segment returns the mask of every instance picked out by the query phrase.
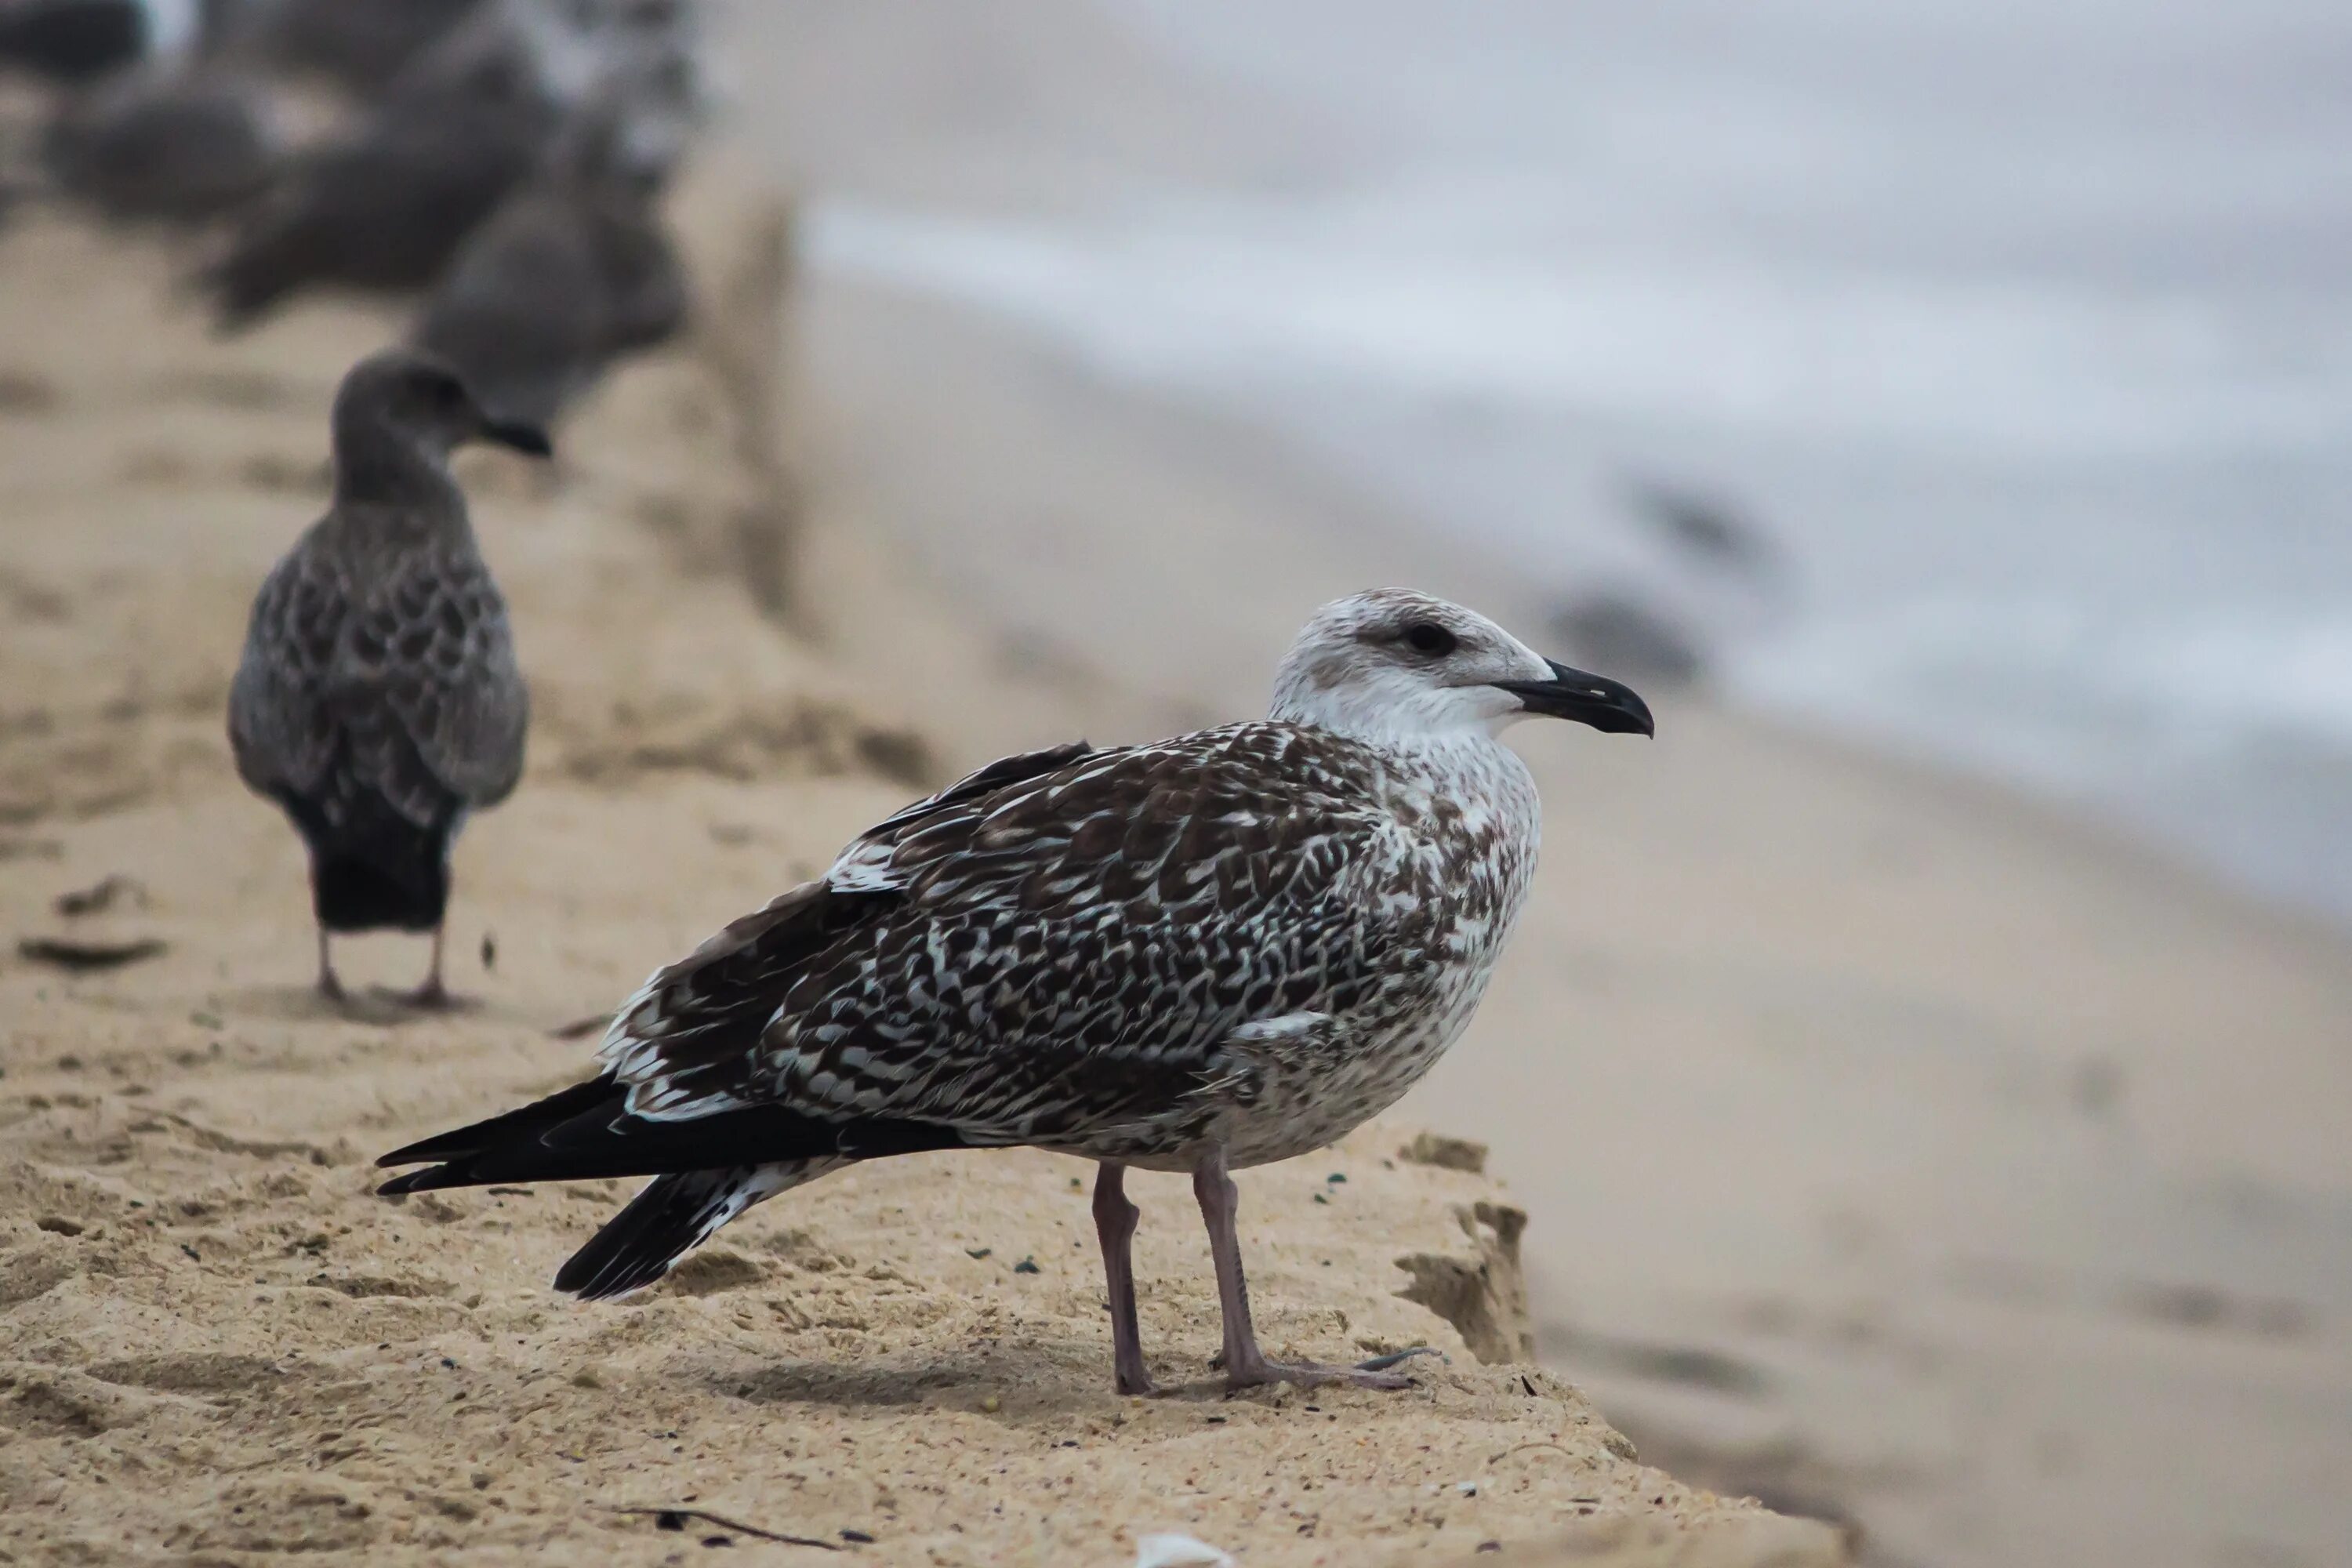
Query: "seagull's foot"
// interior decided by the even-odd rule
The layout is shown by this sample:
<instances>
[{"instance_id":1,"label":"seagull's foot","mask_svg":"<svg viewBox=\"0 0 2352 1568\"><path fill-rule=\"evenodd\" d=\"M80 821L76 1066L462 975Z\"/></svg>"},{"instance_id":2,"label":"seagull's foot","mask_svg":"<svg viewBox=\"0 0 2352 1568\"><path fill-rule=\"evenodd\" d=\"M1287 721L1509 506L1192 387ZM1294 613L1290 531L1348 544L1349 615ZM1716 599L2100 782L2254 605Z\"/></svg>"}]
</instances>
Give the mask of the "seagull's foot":
<instances>
[{"instance_id":1,"label":"seagull's foot","mask_svg":"<svg viewBox=\"0 0 2352 1568\"><path fill-rule=\"evenodd\" d=\"M1117 1393L1122 1396L1143 1397L1157 1397L1163 1392L1147 1373L1129 1373L1122 1370L1116 1377Z\"/></svg>"},{"instance_id":2,"label":"seagull's foot","mask_svg":"<svg viewBox=\"0 0 2352 1568\"><path fill-rule=\"evenodd\" d=\"M1235 1390L1285 1382L1302 1386L1341 1385L1393 1391L1416 1386L1414 1378L1391 1369L1418 1355L1439 1353L1433 1348L1424 1346L1375 1358L1352 1366L1335 1366L1312 1363L1284 1363L1255 1356L1238 1367L1225 1366L1229 1389ZM1221 1354L1214 1364L1223 1364L1226 1359Z\"/></svg>"},{"instance_id":3,"label":"seagull's foot","mask_svg":"<svg viewBox=\"0 0 2352 1568\"><path fill-rule=\"evenodd\" d=\"M318 993L325 1001L340 1006L348 1000L347 992L332 970L324 970L320 974L317 984Z\"/></svg>"},{"instance_id":4,"label":"seagull's foot","mask_svg":"<svg viewBox=\"0 0 2352 1568\"><path fill-rule=\"evenodd\" d=\"M401 994L401 1001L407 1006L425 1011L452 1011L467 1005L466 1001L448 991L437 974L412 991Z\"/></svg>"}]
</instances>

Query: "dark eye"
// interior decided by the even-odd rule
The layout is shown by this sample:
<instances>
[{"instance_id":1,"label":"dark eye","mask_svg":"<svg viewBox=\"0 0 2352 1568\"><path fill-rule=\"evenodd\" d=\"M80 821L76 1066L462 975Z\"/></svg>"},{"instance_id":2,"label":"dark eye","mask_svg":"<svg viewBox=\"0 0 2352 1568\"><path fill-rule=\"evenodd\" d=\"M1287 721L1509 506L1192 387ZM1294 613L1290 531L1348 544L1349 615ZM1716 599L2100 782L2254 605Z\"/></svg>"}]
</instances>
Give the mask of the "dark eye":
<instances>
[{"instance_id":1,"label":"dark eye","mask_svg":"<svg viewBox=\"0 0 2352 1568\"><path fill-rule=\"evenodd\" d=\"M1407 626L1403 634L1403 641L1415 652L1433 658L1444 657L1454 651L1459 642L1453 633L1441 626L1429 622L1417 622Z\"/></svg>"},{"instance_id":2,"label":"dark eye","mask_svg":"<svg viewBox=\"0 0 2352 1568\"><path fill-rule=\"evenodd\" d=\"M426 377L424 391L431 405L442 409L456 409L467 401L467 395L462 383L455 376L445 374L433 374Z\"/></svg>"}]
</instances>

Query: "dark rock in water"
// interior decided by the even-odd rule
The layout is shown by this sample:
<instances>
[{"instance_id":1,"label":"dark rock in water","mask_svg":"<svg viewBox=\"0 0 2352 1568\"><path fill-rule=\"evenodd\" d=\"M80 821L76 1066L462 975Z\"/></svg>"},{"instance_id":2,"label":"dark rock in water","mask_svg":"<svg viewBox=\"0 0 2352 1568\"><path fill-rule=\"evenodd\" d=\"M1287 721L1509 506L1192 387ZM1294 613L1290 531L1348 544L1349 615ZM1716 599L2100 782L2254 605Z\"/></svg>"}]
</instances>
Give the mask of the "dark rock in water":
<instances>
[{"instance_id":1,"label":"dark rock in water","mask_svg":"<svg viewBox=\"0 0 2352 1568\"><path fill-rule=\"evenodd\" d=\"M111 79L65 103L43 132L42 158L58 187L110 217L192 223L219 216L257 195L269 184L281 147L258 85L221 75L132 72Z\"/></svg>"},{"instance_id":2,"label":"dark rock in water","mask_svg":"<svg viewBox=\"0 0 2352 1568\"><path fill-rule=\"evenodd\" d=\"M1707 678L1709 660L1696 634L1667 615L1624 593L1602 589L1570 603L1554 615L1552 627L1572 662L1626 680L1687 688Z\"/></svg>"},{"instance_id":3,"label":"dark rock in water","mask_svg":"<svg viewBox=\"0 0 2352 1568\"><path fill-rule=\"evenodd\" d=\"M1713 566L1756 576L1777 573L1781 563L1779 549L1765 531L1733 503L1695 490L1643 479L1630 486L1630 499L1636 512L1678 551Z\"/></svg>"}]
</instances>

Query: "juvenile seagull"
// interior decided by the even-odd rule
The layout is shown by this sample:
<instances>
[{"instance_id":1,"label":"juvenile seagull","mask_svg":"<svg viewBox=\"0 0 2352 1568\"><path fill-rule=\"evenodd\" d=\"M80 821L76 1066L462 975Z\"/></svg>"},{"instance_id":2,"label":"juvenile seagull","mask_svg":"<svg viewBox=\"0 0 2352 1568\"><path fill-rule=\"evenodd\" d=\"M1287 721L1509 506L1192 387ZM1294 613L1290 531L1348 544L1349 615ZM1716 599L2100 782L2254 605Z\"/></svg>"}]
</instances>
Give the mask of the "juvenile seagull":
<instances>
[{"instance_id":1,"label":"juvenile seagull","mask_svg":"<svg viewBox=\"0 0 2352 1568\"><path fill-rule=\"evenodd\" d=\"M390 928L433 933L431 970L415 1002L446 1004L441 968L450 846L468 812L498 805L513 788L522 766L528 704L501 596L480 554L446 458L457 444L482 438L544 457L550 444L538 428L490 420L452 370L429 356L392 349L362 361L347 374L333 404L334 502L271 572L258 593L230 699L227 728L241 777L286 810L310 849L321 992L341 997L329 948L330 934Z\"/></svg>"},{"instance_id":2,"label":"juvenile seagull","mask_svg":"<svg viewBox=\"0 0 2352 1568\"><path fill-rule=\"evenodd\" d=\"M562 1268L555 1287L595 1300L639 1289L751 1205L856 1161L925 1150L1032 1145L1098 1161L1094 1206L1111 1304L1117 1387L1151 1391L1139 1336L1129 1243L1139 1214L1121 1191L1127 1166L1188 1172L1213 1244L1229 1384L1339 1381L1391 1388L1409 1380L1377 1368L1276 1364L1261 1352L1252 1325L1236 1235L1234 1171L1326 1147L1401 1098L1467 1025L1533 877L1540 811L1531 774L1496 732L1530 713L1572 719L1605 731L1652 733L1649 710L1623 685L1547 661L1484 616L1420 593L1385 589L1339 600L1316 613L1282 662L1269 718L1124 749L1073 745L1003 759L861 835L820 879L794 889L656 973L618 1013L602 1046L603 1075L523 1109L384 1155L383 1165L438 1163L385 1184L384 1192L651 1173L656 1178Z\"/></svg>"},{"instance_id":3,"label":"juvenile seagull","mask_svg":"<svg viewBox=\"0 0 2352 1568\"><path fill-rule=\"evenodd\" d=\"M457 366L487 407L504 416L550 425L618 358L657 345L680 331L688 306L684 271L656 210L667 166L636 163L627 145L627 125L617 110L583 116L568 127L542 176L509 199L467 240L431 297L413 334L413 342Z\"/></svg>"},{"instance_id":4,"label":"juvenile seagull","mask_svg":"<svg viewBox=\"0 0 2352 1568\"><path fill-rule=\"evenodd\" d=\"M287 140L261 84L229 73L172 69L122 71L63 103L42 132L41 159L59 188L111 218L200 224L232 210L267 188Z\"/></svg>"},{"instance_id":5,"label":"juvenile seagull","mask_svg":"<svg viewBox=\"0 0 2352 1568\"><path fill-rule=\"evenodd\" d=\"M184 51L198 41L209 6L202 0L0 0L0 66L14 66L69 85L91 81L124 66Z\"/></svg>"}]
</instances>

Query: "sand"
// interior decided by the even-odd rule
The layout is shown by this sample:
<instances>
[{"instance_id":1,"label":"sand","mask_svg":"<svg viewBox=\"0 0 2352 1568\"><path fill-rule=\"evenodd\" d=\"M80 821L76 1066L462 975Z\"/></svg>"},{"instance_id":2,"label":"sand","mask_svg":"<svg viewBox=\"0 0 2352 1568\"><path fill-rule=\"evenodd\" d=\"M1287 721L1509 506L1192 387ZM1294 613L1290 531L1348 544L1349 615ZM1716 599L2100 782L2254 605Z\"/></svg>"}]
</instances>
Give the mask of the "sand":
<instances>
[{"instance_id":1,"label":"sand","mask_svg":"<svg viewBox=\"0 0 2352 1568\"><path fill-rule=\"evenodd\" d=\"M487 553L508 592L536 704L529 773L514 799L471 827L457 856L450 979L473 1005L455 1016L411 1014L391 994L421 973L422 943L391 937L341 944L350 1008L316 999L299 844L234 778L220 717L251 591L323 500L323 411L340 369L394 330L380 310L322 302L236 343L215 342L169 284L181 258L37 212L0 231L0 1563L680 1563L716 1550L803 1561L819 1549L763 1540L753 1526L884 1563L1126 1563L1141 1533L1177 1529L1268 1564L1477 1561L1486 1542L1606 1563L1832 1563L1836 1532L1709 1495L1645 1466L1571 1384L1529 1363L1517 1196L1460 1158L1407 1158L1411 1124L1372 1126L1326 1154L1244 1177L1244 1242L1269 1345L1330 1360L1429 1344L1415 1391L1222 1394L1206 1247L1181 1181L1141 1178L1143 1329L1166 1398L1115 1396L1081 1163L1031 1153L913 1159L861 1168L761 1209L643 1299L587 1309L547 1290L552 1269L625 1194L622 1183L377 1199L375 1152L578 1078L589 1062L582 1030L655 965L821 865L845 837L961 763L975 740L1080 716L1055 681L1000 674L1001 633L974 628L830 497L805 508L760 370L776 331L778 210L743 181L713 174L684 202L706 310L698 342L618 376L569 432L551 470L499 455L464 464ZM30 954L21 942L125 962L80 972ZM897 666L856 655L887 627Z\"/></svg>"}]
</instances>

